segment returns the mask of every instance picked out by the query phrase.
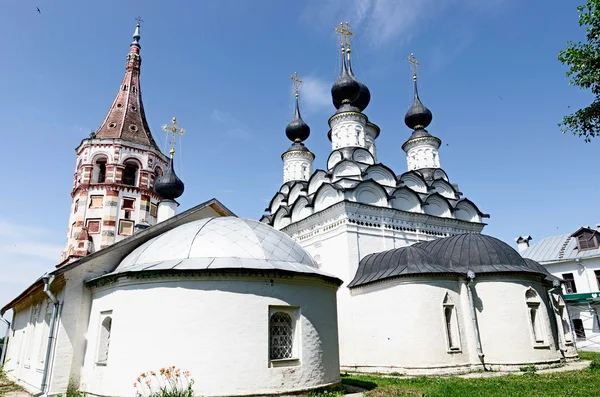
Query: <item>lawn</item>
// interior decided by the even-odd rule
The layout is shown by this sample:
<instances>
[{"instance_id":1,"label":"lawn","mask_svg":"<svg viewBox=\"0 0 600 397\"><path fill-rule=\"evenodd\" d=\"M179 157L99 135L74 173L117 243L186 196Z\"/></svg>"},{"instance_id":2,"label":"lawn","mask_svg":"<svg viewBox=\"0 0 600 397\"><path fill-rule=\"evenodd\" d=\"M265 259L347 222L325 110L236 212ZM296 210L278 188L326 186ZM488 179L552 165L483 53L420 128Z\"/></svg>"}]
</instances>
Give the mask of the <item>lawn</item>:
<instances>
[{"instance_id":1,"label":"lawn","mask_svg":"<svg viewBox=\"0 0 600 397\"><path fill-rule=\"evenodd\" d=\"M482 378L465 379L453 376L441 377L417 377L413 378L395 377L382 377L362 375L348 375L342 377L342 384L360 386L370 390L364 394L368 397L401 396L436 397L542 397L583 397L600 396L600 353L580 352L580 357L585 360L595 360L596 364L593 368L577 371L568 371L545 374L531 373Z\"/></svg>"}]
</instances>

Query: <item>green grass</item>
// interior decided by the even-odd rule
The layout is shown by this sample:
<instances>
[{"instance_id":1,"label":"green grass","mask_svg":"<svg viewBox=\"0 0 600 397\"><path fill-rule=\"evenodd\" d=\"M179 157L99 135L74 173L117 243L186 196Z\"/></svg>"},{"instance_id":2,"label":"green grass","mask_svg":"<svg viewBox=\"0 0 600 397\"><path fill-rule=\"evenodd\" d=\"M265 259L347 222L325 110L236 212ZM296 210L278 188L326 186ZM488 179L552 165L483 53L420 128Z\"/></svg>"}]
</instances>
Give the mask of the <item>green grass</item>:
<instances>
[{"instance_id":1,"label":"green grass","mask_svg":"<svg viewBox=\"0 0 600 397\"><path fill-rule=\"evenodd\" d=\"M529 371L520 375L515 374L485 378L475 378L465 379L453 376L443 377L418 377L412 378L382 377L362 375L351 375L342 377L342 383L349 385L354 385L368 389L366 397L408 396L445 397L539 397L581 397L600 396L600 364L594 369L589 369L578 371L570 371L542 374ZM590 360L600 363L600 353L580 352L580 357L585 360Z\"/></svg>"}]
</instances>

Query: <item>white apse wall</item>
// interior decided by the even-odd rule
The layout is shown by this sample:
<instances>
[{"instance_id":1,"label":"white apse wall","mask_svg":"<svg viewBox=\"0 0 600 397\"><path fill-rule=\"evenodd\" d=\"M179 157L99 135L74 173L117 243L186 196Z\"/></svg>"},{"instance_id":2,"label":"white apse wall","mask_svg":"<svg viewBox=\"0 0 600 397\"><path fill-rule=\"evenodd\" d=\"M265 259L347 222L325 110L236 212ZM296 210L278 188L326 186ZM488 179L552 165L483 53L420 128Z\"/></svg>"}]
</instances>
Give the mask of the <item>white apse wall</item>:
<instances>
[{"instance_id":1,"label":"white apse wall","mask_svg":"<svg viewBox=\"0 0 600 397\"><path fill-rule=\"evenodd\" d=\"M132 396L136 393L132 383L140 373L173 365L190 371L195 381L195 392L205 396L242 395L280 393L321 387L339 383L339 354L337 340L336 286L314 278L296 276L292 279L253 276L249 277L142 279L121 279L118 283L95 289L91 312L81 390L95 395ZM269 365L269 311L272 306L295 309L299 316L295 342L298 349L299 363L274 367ZM112 310L112 327L107 365L103 366L96 363L101 314Z\"/></svg>"}]
</instances>

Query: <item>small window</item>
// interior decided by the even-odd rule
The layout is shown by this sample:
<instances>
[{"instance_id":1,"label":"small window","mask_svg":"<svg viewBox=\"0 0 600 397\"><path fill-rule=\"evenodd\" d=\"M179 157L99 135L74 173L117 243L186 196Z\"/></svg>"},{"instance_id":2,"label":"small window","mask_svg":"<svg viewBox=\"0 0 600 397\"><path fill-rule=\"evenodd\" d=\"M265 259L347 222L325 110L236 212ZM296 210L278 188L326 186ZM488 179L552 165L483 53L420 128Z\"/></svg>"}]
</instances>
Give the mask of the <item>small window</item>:
<instances>
[{"instance_id":1,"label":"small window","mask_svg":"<svg viewBox=\"0 0 600 397\"><path fill-rule=\"evenodd\" d=\"M294 333L292 317L288 313L282 312L276 312L271 315L269 324L270 344L270 359L273 360L288 359L292 358Z\"/></svg>"},{"instance_id":2,"label":"small window","mask_svg":"<svg viewBox=\"0 0 600 397\"><path fill-rule=\"evenodd\" d=\"M92 179L93 183L105 183L107 158L105 157L101 157L96 160L94 164L93 175Z\"/></svg>"},{"instance_id":3,"label":"small window","mask_svg":"<svg viewBox=\"0 0 600 397\"><path fill-rule=\"evenodd\" d=\"M447 293L443 302L444 317L445 331L447 339L447 347L449 351L460 351L459 335L458 324L456 312L453 302Z\"/></svg>"},{"instance_id":4,"label":"small window","mask_svg":"<svg viewBox=\"0 0 600 397\"><path fill-rule=\"evenodd\" d=\"M135 199L131 198L124 198L122 208L125 209L129 209L133 210L135 206Z\"/></svg>"},{"instance_id":5,"label":"small window","mask_svg":"<svg viewBox=\"0 0 600 397\"><path fill-rule=\"evenodd\" d=\"M565 274L562 274L562 278L564 279L566 292L567 294L576 293L577 293L577 290L576 285L574 279L573 273L569 273Z\"/></svg>"},{"instance_id":6,"label":"small window","mask_svg":"<svg viewBox=\"0 0 600 397\"><path fill-rule=\"evenodd\" d=\"M128 87L126 84L124 85L123 86L123 90L126 91L127 91Z\"/></svg>"},{"instance_id":7,"label":"small window","mask_svg":"<svg viewBox=\"0 0 600 397\"><path fill-rule=\"evenodd\" d=\"M120 220L119 225L119 235L124 235L129 236L133 234L133 232L134 222L130 220Z\"/></svg>"},{"instance_id":8,"label":"small window","mask_svg":"<svg viewBox=\"0 0 600 397\"><path fill-rule=\"evenodd\" d=\"M131 161L126 163L125 164L125 168L123 172L123 184L131 186L136 186L137 184L137 179L138 167L136 163Z\"/></svg>"},{"instance_id":9,"label":"small window","mask_svg":"<svg viewBox=\"0 0 600 397\"><path fill-rule=\"evenodd\" d=\"M121 108L123 105L120 103L119 102L116 106L118 107L116 108Z\"/></svg>"},{"instance_id":10,"label":"small window","mask_svg":"<svg viewBox=\"0 0 600 397\"><path fill-rule=\"evenodd\" d=\"M96 234L100 233L100 229L101 221L100 219L88 219L87 222L88 233L92 234Z\"/></svg>"},{"instance_id":11,"label":"small window","mask_svg":"<svg viewBox=\"0 0 600 397\"><path fill-rule=\"evenodd\" d=\"M90 208L102 208L103 206L103 196L101 195L92 195L94 196L90 196Z\"/></svg>"},{"instance_id":12,"label":"small window","mask_svg":"<svg viewBox=\"0 0 600 397\"><path fill-rule=\"evenodd\" d=\"M596 232L585 232L577 237L578 247L580 251L594 249L598 248L598 240Z\"/></svg>"},{"instance_id":13,"label":"small window","mask_svg":"<svg viewBox=\"0 0 600 397\"><path fill-rule=\"evenodd\" d=\"M134 105L132 105L131 108L132 111L136 111L137 109L138 108Z\"/></svg>"},{"instance_id":14,"label":"small window","mask_svg":"<svg viewBox=\"0 0 600 397\"><path fill-rule=\"evenodd\" d=\"M150 205L150 215L154 217L158 216L157 215L157 205L152 203Z\"/></svg>"},{"instance_id":15,"label":"small window","mask_svg":"<svg viewBox=\"0 0 600 397\"><path fill-rule=\"evenodd\" d=\"M111 312L101 313L101 321L99 333L97 358L96 362L97 364L106 365L108 360L111 334L112 322Z\"/></svg>"},{"instance_id":16,"label":"small window","mask_svg":"<svg viewBox=\"0 0 600 397\"><path fill-rule=\"evenodd\" d=\"M574 319L572 320L575 333L577 340L584 340L586 339L586 335L582 320L580 319Z\"/></svg>"},{"instance_id":17,"label":"small window","mask_svg":"<svg viewBox=\"0 0 600 397\"><path fill-rule=\"evenodd\" d=\"M531 325L531 329L534 342L535 345L539 345L544 344L545 340L545 336L543 324L543 318L540 311L541 301L536 291L530 288L526 292L526 304L527 302L529 320Z\"/></svg>"},{"instance_id":18,"label":"small window","mask_svg":"<svg viewBox=\"0 0 600 397\"><path fill-rule=\"evenodd\" d=\"M131 90L134 94L136 91L136 86L131 86Z\"/></svg>"}]
</instances>

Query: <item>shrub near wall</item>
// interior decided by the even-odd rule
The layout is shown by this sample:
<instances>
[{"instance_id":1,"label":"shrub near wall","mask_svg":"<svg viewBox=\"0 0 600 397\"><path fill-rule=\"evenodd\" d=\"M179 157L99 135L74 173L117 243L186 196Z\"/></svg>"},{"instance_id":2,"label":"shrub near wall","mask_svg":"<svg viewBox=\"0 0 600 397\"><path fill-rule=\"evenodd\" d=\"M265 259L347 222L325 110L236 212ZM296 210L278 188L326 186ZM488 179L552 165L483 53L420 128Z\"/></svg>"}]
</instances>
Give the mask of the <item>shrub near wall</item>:
<instances>
[{"instance_id":1,"label":"shrub near wall","mask_svg":"<svg viewBox=\"0 0 600 397\"><path fill-rule=\"evenodd\" d=\"M193 386L194 382L189 371L184 371L174 366L171 367L161 368L158 372L152 371L142 373L133 384L136 389L136 397L193 397Z\"/></svg>"}]
</instances>

